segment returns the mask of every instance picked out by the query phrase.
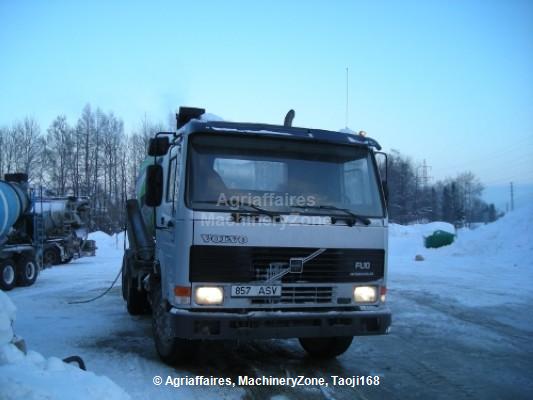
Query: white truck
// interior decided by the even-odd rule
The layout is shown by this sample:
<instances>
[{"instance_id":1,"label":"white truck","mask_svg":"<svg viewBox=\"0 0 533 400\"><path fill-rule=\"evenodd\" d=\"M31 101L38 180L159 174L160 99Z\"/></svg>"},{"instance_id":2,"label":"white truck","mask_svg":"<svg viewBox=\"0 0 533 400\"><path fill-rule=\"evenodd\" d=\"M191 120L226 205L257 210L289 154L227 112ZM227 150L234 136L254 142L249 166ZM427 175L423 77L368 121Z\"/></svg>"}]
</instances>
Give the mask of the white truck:
<instances>
[{"instance_id":1,"label":"white truck","mask_svg":"<svg viewBox=\"0 0 533 400\"><path fill-rule=\"evenodd\" d=\"M392 315L386 305L387 237L386 183L381 178L376 159L379 143L365 136L314 129L292 127L293 112L288 114L283 125L226 122L203 120L204 109L182 107L177 115L177 132L155 134L137 184L137 199L127 200L127 215L129 247L125 252L122 269L122 291L130 314L152 313L154 343L161 359L171 365L191 358L201 340L238 339L298 338L302 346L312 357L325 358L338 356L348 349L354 336L385 334L389 329Z\"/></svg>"},{"instance_id":2,"label":"white truck","mask_svg":"<svg viewBox=\"0 0 533 400\"><path fill-rule=\"evenodd\" d=\"M90 202L88 197L62 196L64 197L39 197L35 198L34 212L42 216L44 233L43 266L49 266L69 263L72 259L87 256L95 256L96 246L95 241L88 239L89 228L88 224L90 209Z\"/></svg>"}]
</instances>

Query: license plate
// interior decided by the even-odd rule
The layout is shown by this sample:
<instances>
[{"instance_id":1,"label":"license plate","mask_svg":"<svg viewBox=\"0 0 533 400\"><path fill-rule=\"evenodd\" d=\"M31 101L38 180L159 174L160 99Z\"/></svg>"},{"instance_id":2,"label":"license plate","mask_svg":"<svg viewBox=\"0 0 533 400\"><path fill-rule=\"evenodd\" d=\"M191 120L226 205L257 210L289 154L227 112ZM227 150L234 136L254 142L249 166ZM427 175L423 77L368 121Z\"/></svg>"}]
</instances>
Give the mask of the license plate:
<instances>
[{"instance_id":1,"label":"license plate","mask_svg":"<svg viewBox=\"0 0 533 400\"><path fill-rule=\"evenodd\" d=\"M277 285L240 285L236 286L231 286L231 297L277 297L281 296L281 286Z\"/></svg>"}]
</instances>

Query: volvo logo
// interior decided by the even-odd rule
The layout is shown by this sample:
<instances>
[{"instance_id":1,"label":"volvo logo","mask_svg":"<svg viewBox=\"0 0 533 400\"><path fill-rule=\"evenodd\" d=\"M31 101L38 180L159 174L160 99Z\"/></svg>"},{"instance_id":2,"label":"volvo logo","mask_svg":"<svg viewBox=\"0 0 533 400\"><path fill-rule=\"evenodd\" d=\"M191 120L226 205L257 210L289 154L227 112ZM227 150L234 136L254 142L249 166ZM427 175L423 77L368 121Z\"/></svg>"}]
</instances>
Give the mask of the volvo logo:
<instances>
[{"instance_id":1,"label":"volvo logo","mask_svg":"<svg viewBox=\"0 0 533 400\"><path fill-rule=\"evenodd\" d=\"M290 258L288 263L282 262L274 262L269 264L269 268L267 272L267 277L266 282L272 282L276 281L281 280L281 278L289 273L297 273L301 274L303 271L303 267L305 263L317 257L327 249L321 248L304 258L294 257L296 258Z\"/></svg>"},{"instance_id":2,"label":"volvo logo","mask_svg":"<svg viewBox=\"0 0 533 400\"><path fill-rule=\"evenodd\" d=\"M201 237L204 243L219 243L240 244L244 244L248 242L248 238L246 236L234 235L212 234L201 234Z\"/></svg>"}]
</instances>

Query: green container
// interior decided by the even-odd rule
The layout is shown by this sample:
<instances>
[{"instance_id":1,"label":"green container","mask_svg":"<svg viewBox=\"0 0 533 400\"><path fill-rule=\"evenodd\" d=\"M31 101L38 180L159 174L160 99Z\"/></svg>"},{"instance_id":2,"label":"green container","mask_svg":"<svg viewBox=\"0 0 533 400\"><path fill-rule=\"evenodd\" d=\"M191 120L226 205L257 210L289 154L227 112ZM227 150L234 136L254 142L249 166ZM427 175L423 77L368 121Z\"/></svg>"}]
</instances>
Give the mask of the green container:
<instances>
[{"instance_id":1,"label":"green container","mask_svg":"<svg viewBox=\"0 0 533 400\"><path fill-rule=\"evenodd\" d=\"M455 236L454 234L442 230L438 230L434 232L429 236L425 237L424 243L426 248L437 248L449 245L453 243Z\"/></svg>"}]
</instances>

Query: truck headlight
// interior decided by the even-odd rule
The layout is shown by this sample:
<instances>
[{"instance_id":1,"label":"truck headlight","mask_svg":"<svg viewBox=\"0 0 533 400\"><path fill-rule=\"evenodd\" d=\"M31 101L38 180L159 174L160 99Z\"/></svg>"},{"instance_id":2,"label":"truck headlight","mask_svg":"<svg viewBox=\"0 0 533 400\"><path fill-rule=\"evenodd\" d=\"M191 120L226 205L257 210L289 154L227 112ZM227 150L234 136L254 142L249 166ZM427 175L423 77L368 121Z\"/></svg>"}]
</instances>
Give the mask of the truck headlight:
<instances>
[{"instance_id":1,"label":"truck headlight","mask_svg":"<svg viewBox=\"0 0 533 400\"><path fill-rule=\"evenodd\" d=\"M224 296L222 287L195 287L194 297L195 303L201 305L218 305L223 303Z\"/></svg>"},{"instance_id":2,"label":"truck headlight","mask_svg":"<svg viewBox=\"0 0 533 400\"><path fill-rule=\"evenodd\" d=\"M372 303L376 302L377 298L377 287L373 286L359 286L354 288L354 299L356 303Z\"/></svg>"}]
</instances>

